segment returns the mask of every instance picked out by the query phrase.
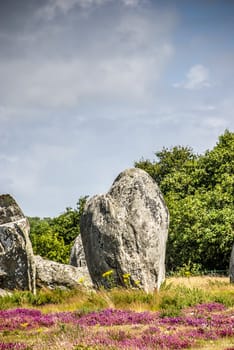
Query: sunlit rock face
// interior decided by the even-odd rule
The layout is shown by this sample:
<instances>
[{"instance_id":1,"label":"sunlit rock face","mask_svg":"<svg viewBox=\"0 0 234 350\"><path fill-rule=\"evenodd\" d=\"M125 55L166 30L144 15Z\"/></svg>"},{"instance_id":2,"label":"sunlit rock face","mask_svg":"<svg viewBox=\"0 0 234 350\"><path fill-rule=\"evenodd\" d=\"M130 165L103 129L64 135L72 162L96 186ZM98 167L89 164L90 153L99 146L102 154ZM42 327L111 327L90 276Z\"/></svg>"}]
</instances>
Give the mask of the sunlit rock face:
<instances>
[{"instance_id":1,"label":"sunlit rock face","mask_svg":"<svg viewBox=\"0 0 234 350\"><path fill-rule=\"evenodd\" d=\"M144 171L140 169L132 168L124 171L118 176L107 194L95 196L89 199L86 204L81 220L81 235L85 253L87 264L93 282L96 286L109 285L111 276L111 284L118 285L125 285L138 286L148 292L152 291L159 288L165 277L165 259L166 243L168 234L169 214L161 192L155 181ZM103 273L113 270L111 274L103 277Z\"/></svg>"},{"instance_id":2,"label":"sunlit rock face","mask_svg":"<svg viewBox=\"0 0 234 350\"><path fill-rule=\"evenodd\" d=\"M234 246L233 244L230 260L230 267L229 271L230 277L230 282L233 283L234 283Z\"/></svg>"},{"instance_id":3,"label":"sunlit rock face","mask_svg":"<svg viewBox=\"0 0 234 350\"><path fill-rule=\"evenodd\" d=\"M29 290L35 293L35 265L32 247L29 237L29 233L30 229L29 222L16 202L9 194L0 195L0 288L12 290L16 289L23 290Z\"/></svg>"}]
</instances>

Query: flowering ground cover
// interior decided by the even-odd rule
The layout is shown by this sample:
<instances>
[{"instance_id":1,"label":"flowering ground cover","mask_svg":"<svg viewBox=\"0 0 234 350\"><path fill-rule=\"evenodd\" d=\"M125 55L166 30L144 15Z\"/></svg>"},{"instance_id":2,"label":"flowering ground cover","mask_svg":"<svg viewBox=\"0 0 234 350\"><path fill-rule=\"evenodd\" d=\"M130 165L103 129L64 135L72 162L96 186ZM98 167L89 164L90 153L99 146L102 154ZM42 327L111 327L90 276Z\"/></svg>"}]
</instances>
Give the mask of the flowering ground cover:
<instances>
[{"instance_id":1,"label":"flowering ground cover","mask_svg":"<svg viewBox=\"0 0 234 350\"><path fill-rule=\"evenodd\" d=\"M226 308L222 303L205 303L183 309L179 316L169 317L162 317L161 312L136 312L128 310L108 309L84 314L77 312L62 312L43 314L40 310L20 308L0 311L0 350L12 349L16 350L63 349L69 350L90 349L129 349L138 350L165 349L213 349L215 344L221 340L220 347L215 349L234 350L234 308Z\"/></svg>"}]
</instances>

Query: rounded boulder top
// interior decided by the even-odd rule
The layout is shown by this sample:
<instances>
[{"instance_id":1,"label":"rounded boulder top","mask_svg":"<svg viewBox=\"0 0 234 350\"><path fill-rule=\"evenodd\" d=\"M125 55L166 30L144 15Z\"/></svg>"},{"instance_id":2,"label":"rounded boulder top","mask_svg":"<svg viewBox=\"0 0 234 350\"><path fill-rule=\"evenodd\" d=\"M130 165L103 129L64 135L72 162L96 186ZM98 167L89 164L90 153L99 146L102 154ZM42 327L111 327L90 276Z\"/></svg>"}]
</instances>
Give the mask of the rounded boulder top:
<instances>
[{"instance_id":1,"label":"rounded boulder top","mask_svg":"<svg viewBox=\"0 0 234 350\"><path fill-rule=\"evenodd\" d=\"M3 225L7 223L16 221L21 219L25 217L22 211L17 203L13 197L9 194L4 194L0 195L0 225Z\"/></svg>"},{"instance_id":2,"label":"rounded boulder top","mask_svg":"<svg viewBox=\"0 0 234 350\"><path fill-rule=\"evenodd\" d=\"M136 168L131 168L125 170L118 175L114 181L110 189L106 194L93 196L87 200L81 219L80 229L87 265L93 282L96 287L103 286L111 287L109 281L104 278L106 272L112 271L112 278L114 285L125 286L125 281L123 276L130 275L128 283L135 288L137 282L137 286L143 289L147 292L153 292L155 288L159 288L165 277L165 261L166 243L168 234L169 214L167 207L162 194L155 180L146 171Z\"/></svg>"}]
</instances>

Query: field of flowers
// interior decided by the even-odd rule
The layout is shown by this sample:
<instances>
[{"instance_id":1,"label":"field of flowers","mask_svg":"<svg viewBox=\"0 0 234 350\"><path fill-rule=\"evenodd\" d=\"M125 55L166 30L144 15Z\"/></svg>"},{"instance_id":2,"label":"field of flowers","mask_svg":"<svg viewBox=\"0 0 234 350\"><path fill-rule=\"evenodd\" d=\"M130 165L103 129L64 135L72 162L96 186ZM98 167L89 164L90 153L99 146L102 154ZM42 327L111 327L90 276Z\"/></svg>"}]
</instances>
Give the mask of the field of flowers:
<instances>
[{"instance_id":1,"label":"field of flowers","mask_svg":"<svg viewBox=\"0 0 234 350\"><path fill-rule=\"evenodd\" d=\"M10 308L0 311L0 350L44 350L48 349L55 350L99 350L104 349L115 350L119 349L126 350L181 349L234 350L234 310L233 305L223 305L226 303L211 301L198 303L191 306L181 307L177 314L173 308L165 309L166 302L176 300L175 294L171 293L178 290L184 303L182 289L172 289L170 292L171 300L168 293L162 297L159 292L157 298L161 297L163 309L143 311L137 311L130 308L105 307L96 311L92 311L76 308L72 311L60 312L54 312L39 308L26 307ZM229 294L225 294L224 285L221 285L222 292L229 300L233 299L234 288L229 286ZM195 295L194 290L184 288L187 294ZM196 292L196 298L202 296ZM177 295L177 305L179 299ZM192 303L190 298L188 303Z\"/></svg>"},{"instance_id":2,"label":"field of flowers","mask_svg":"<svg viewBox=\"0 0 234 350\"><path fill-rule=\"evenodd\" d=\"M161 317L159 312L137 312L111 309L107 309L82 315L77 312L66 312L43 314L39 310L31 309L13 309L0 311L0 350L11 349L23 350L30 349L133 349L145 350L149 349L187 349L208 342L211 346L214 341L223 338L228 338L230 342L234 341L234 310L226 309L221 303L202 304L183 310L181 315L176 317ZM7 341L7 339L17 339L21 341ZM225 349L234 349L234 342L232 346Z\"/></svg>"}]
</instances>

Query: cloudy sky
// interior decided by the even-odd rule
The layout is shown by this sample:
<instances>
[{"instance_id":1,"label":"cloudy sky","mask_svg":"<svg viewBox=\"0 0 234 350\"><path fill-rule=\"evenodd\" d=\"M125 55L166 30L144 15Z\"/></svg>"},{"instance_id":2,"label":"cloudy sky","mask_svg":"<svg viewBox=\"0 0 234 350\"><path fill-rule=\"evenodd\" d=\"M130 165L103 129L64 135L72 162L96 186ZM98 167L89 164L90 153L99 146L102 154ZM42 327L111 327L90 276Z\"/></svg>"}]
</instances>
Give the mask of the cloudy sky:
<instances>
[{"instance_id":1,"label":"cloudy sky","mask_svg":"<svg viewBox=\"0 0 234 350\"><path fill-rule=\"evenodd\" d=\"M234 0L176 0L170 1L140 0L0 0L0 193L9 193L13 195L27 216L57 216L69 206L74 207L80 196L107 192L117 174L143 157L153 160L155 151L176 145L191 146L196 153L203 153L215 145L219 136L227 128L233 132L234 121Z\"/></svg>"}]
</instances>

